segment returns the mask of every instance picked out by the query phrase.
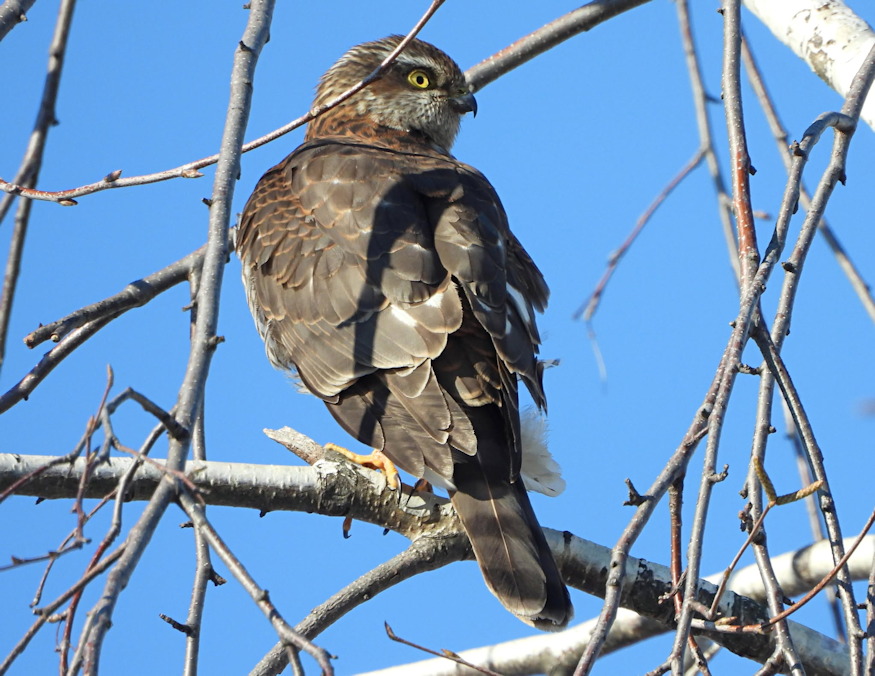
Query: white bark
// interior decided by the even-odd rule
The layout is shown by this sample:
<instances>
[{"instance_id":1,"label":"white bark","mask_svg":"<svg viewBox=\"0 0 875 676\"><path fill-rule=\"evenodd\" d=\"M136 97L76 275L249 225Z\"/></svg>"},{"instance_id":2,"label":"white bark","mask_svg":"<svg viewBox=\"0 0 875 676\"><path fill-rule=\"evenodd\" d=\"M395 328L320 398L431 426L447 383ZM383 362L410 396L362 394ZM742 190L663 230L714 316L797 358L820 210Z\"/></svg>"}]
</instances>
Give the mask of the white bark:
<instances>
[{"instance_id":1,"label":"white bark","mask_svg":"<svg viewBox=\"0 0 875 676\"><path fill-rule=\"evenodd\" d=\"M460 529L446 501L404 487L402 499L386 489L383 475L325 457L311 467L261 466L236 463L192 461L186 464L186 477L197 487L206 503L270 510L303 510L336 515L348 515L390 527L411 537L440 534L444 538ZM591 620L565 632L543 635L462 653L464 658L507 675L540 673L557 664L575 663L596 622ZM648 619L630 611L621 611L605 650L615 650L668 629L658 620L665 614L663 605L656 600L671 588L671 576L666 566L629 556L623 602L658 619ZM579 538L547 529L546 535L569 585L593 594L604 590L605 577L610 567L611 549ZM833 567L829 547L822 544L774 558L774 565L786 595L796 595L810 588ZM800 624L789 622L794 642L810 674L844 674L849 670L847 647ZM86 461L81 459L47 468L15 491L20 495L35 495L47 498L73 498L78 492ZM722 617L737 616L742 624L752 620L744 615L759 612L737 593L756 599L763 597L759 574L753 566L738 573L735 584L723 597L717 613ZM136 460L115 457L93 467L83 496L97 498L112 491ZM0 454L0 491L50 463L56 457ZM128 499L147 500L164 476L163 461L141 465L129 485ZM459 674L457 665L442 659L375 672L371 676ZM866 579L875 549L875 536L868 536L848 563L853 579ZM774 634L763 645L728 646L732 651L763 662L773 651ZM699 588L712 595L717 586L702 580ZM733 634L710 635L716 642L733 641Z\"/></svg>"},{"instance_id":2,"label":"white bark","mask_svg":"<svg viewBox=\"0 0 875 676\"><path fill-rule=\"evenodd\" d=\"M744 0L745 5L765 24L774 35L788 46L811 67L814 72L843 97L847 95L851 82L875 42L875 31L840 0ZM861 118L875 130L875 97L870 92L862 111Z\"/></svg>"},{"instance_id":3,"label":"white bark","mask_svg":"<svg viewBox=\"0 0 875 676\"><path fill-rule=\"evenodd\" d=\"M518 676L548 672L552 666L575 664L599 618L593 618L560 633L543 634L460 652L459 656L470 663L493 670L506 676ZM822 579L833 567L829 545L824 541L798 551L785 553L772 559L782 590L790 597L804 594ZM621 608L601 654L605 654L658 634L668 632L669 628L629 610ZM476 672L444 659L437 658L371 672L359 676L473 676ZM795 645L802 655L823 651L836 657L833 673L848 673L847 655L841 657L821 641L822 635L791 621L790 626ZM755 564L736 572L729 586L735 593L760 601L765 598L760 573ZM868 535L848 562L854 580L866 580L875 552L875 536ZM705 578L718 584L722 572ZM850 547L854 539L845 540L845 547Z\"/></svg>"}]
</instances>

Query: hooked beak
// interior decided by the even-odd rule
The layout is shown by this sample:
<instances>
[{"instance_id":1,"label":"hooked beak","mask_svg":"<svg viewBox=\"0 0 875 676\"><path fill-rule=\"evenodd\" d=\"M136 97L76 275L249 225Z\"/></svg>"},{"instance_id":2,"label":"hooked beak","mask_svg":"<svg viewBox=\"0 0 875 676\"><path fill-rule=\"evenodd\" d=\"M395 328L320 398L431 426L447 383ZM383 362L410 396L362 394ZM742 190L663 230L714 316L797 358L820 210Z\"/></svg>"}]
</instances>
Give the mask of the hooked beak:
<instances>
[{"instance_id":1,"label":"hooked beak","mask_svg":"<svg viewBox=\"0 0 875 676\"><path fill-rule=\"evenodd\" d=\"M456 97L450 98L449 100L451 108L456 112L460 114L464 114L470 112L476 117L478 107L474 95L469 92L467 92Z\"/></svg>"}]
</instances>

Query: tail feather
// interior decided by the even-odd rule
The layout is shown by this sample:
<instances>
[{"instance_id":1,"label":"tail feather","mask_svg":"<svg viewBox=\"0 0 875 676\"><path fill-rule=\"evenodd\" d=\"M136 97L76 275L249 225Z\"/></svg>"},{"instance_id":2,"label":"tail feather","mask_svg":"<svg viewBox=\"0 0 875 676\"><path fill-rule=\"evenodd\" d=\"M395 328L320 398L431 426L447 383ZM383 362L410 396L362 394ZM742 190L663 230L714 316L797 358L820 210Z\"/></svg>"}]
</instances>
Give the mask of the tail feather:
<instances>
[{"instance_id":1,"label":"tail feather","mask_svg":"<svg viewBox=\"0 0 875 676\"><path fill-rule=\"evenodd\" d=\"M487 586L507 609L528 624L544 630L557 630L566 626L574 613L568 593L522 484L486 476L477 462L471 462L455 466L454 481L457 490L452 495L453 504L471 541L474 552Z\"/></svg>"}]
</instances>

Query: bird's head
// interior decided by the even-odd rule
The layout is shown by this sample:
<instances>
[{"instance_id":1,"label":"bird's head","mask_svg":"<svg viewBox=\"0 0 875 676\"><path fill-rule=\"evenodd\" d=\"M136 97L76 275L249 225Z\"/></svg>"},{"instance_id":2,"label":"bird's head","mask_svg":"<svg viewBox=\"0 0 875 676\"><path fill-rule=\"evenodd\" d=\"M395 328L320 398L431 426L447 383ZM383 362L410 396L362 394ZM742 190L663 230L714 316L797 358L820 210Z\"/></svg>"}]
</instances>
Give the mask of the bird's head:
<instances>
[{"instance_id":1,"label":"bird's head","mask_svg":"<svg viewBox=\"0 0 875 676\"><path fill-rule=\"evenodd\" d=\"M446 54L429 43L414 39L395 60L384 75L341 105L311 123L307 138L345 132L345 125L359 121L366 121L373 125L420 133L430 141L447 150L451 148L459 129L461 115L470 112L476 113L476 102L458 65ZM380 40L357 45L344 54L323 76L318 86L314 106L324 105L371 74L402 40L401 36L391 36Z\"/></svg>"}]
</instances>

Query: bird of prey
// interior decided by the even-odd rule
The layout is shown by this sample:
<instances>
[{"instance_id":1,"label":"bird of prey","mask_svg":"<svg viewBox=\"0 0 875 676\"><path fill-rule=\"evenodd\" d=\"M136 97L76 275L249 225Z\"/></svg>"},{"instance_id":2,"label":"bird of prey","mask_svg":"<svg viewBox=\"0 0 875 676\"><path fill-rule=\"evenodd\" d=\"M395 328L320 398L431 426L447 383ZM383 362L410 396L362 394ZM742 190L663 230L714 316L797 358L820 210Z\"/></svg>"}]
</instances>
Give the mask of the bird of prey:
<instances>
[{"instance_id":1,"label":"bird of prey","mask_svg":"<svg viewBox=\"0 0 875 676\"><path fill-rule=\"evenodd\" d=\"M544 310L549 292L541 273L509 228L506 213L493 187L481 173L450 155L463 113L476 112L476 103L457 64L433 45L414 39L378 80L309 123L304 143L260 179L241 216L236 244L250 308L273 366L295 373L304 388L324 401L332 415L353 437L381 452L406 472L447 488L489 588L506 608L525 622L542 629L561 629L573 615L569 597L520 478L523 450L517 383L524 382L539 408L545 405L535 312ZM328 70L318 85L314 105L321 106L370 75L401 41L398 35L353 47Z\"/></svg>"}]
</instances>

